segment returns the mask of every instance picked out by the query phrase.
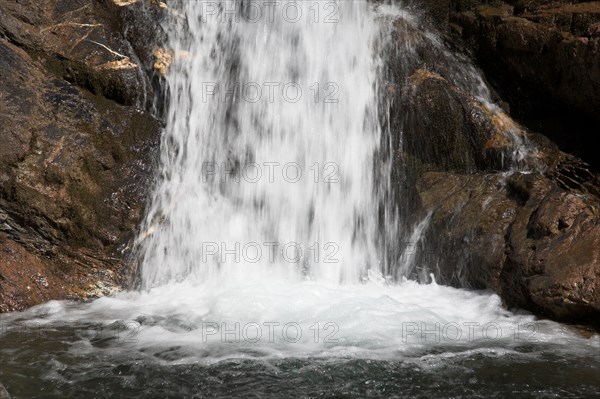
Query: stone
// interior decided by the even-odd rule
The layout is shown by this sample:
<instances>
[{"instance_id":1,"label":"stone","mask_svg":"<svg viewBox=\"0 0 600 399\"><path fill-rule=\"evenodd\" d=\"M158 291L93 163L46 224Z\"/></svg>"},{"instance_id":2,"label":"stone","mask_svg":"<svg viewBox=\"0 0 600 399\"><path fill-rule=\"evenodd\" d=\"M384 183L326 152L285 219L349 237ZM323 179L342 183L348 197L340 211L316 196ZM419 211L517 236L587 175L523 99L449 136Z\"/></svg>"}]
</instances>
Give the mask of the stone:
<instances>
[{"instance_id":1,"label":"stone","mask_svg":"<svg viewBox=\"0 0 600 399\"><path fill-rule=\"evenodd\" d=\"M96 297L127 286L135 266L128 258L153 178L152 170L161 130L161 123L145 109L153 102L144 100L153 95L149 78L137 62L138 58L120 31L119 18L100 2L75 2L45 1L5 1L0 4L0 70L0 143L0 260L0 312L19 310L52 299L87 299L90 292Z\"/></svg>"},{"instance_id":2,"label":"stone","mask_svg":"<svg viewBox=\"0 0 600 399\"><path fill-rule=\"evenodd\" d=\"M459 57L451 58L425 38L418 29L405 21L398 21L393 39L397 42L388 61L387 84L390 89L385 92L390 105L390 127L393 159L392 182L397 209L405 223L401 237L409 236L412 227L431 214L416 260L422 271L413 273L412 278L424 278L423 268L434 274L436 281L456 287L491 290L497 293L508 307L527 309L541 316L563 321L583 323L598 327L600 311L600 179L594 168L574 155L568 154L544 135L532 132L513 120L501 107L484 103L474 97L476 79ZM524 27L525 36L494 36L515 51L534 52L550 40L563 41L562 36L531 21L512 16L512 6L481 8L469 23L484 19L490 23ZM517 143L526 153L525 161L511 161L511 153ZM532 64L531 74L542 74L540 65ZM492 90L489 99L501 102Z\"/></svg>"},{"instance_id":3,"label":"stone","mask_svg":"<svg viewBox=\"0 0 600 399\"><path fill-rule=\"evenodd\" d=\"M509 307L524 308L553 319L594 324L600 315L600 202L597 197L580 195L562 189L547 178L534 173L463 175L439 172L430 172L423 175L417 186L424 210L432 212L431 222L424 239L429 249L419 259L431 268L439 282L459 287L484 288L496 291Z\"/></svg>"},{"instance_id":4,"label":"stone","mask_svg":"<svg viewBox=\"0 0 600 399\"><path fill-rule=\"evenodd\" d=\"M600 22L600 2L536 1L510 0L489 5L477 0L465 8L455 7L460 12L451 12L449 20L456 35L452 40L462 42L500 95L512 107L514 117L531 130L542 132L558 144L563 151L573 154L590 164L596 171L600 169L600 163L594 149L600 118L600 38L597 27Z\"/></svg>"}]
</instances>

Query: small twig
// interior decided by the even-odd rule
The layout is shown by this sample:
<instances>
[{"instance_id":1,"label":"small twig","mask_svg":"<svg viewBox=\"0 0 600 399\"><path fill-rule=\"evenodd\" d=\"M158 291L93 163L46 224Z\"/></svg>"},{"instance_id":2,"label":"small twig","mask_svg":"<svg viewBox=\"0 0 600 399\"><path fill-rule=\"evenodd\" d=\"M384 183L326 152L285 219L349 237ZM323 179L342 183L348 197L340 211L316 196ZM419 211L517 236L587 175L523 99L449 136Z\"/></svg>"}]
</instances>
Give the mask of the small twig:
<instances>
[{"instance_id":1,"label":"small twig","mask_svg":"<svg viewBox=\"0 0 600 399\"><path fill-rule=\"evenodd\" d=\"M89 39L86 39L86 41L93 43L100 46L104 48L111 53L115 55L125 59L129 59L129 57L125 55L119 53L111 49L105 45Z\"/></svg>"}]
</instances>

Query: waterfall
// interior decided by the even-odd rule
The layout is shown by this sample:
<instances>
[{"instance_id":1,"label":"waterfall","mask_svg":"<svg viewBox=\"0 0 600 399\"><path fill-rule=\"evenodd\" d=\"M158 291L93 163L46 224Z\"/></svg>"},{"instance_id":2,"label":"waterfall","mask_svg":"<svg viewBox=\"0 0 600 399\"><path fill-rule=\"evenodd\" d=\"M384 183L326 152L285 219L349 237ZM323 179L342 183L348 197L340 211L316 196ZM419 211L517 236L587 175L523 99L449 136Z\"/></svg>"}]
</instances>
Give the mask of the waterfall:
<instances>
[{"instance_id":1,"label":"waterfall","mask_svg":"<svg viewBox=\"0 0 600 399\"><path fill-rule=\"evenodd\" d=\"M402 116L404 98L386 98L385 51L401 55L395 81L401 86L424 62L417 45L431 46L431 58L446 66L448 78L498 117L518 150L521 142L518 126L490 101L484 82L467 60L451 54L435 36L419 28L410 14L377 1L287 1L177 0L168 3L169 18L164 22L172 61L167 77L168 112L162 137L159 175L139 238L141 287L84 303L52 301L25 312L6 315L1 352L10 371L27 388L34 370L56 384L46 397L94 395L120 386L122 396L235 397L262 396L263 390L277 397L308 396L410 396L409 387L434 398L441 392L466 392L456 376L478 375L487 388L489 376L506 374L513 364L537 369L552 354L564 354L540 372L539 384L545 384L546 369L564 369L564 359L581 363L581 369L573 369L568 381L592 377L590 353L598 353L599 342L585 339L555 323L505 309L499 295L438 285L421 253L433 241L426 234L436 215L409 215L409 195L403 197L402 162L393 163L411 124L393 124L393 110ZM401 31L399 23L406 25L400 40L389 40L390 30ZM509 154L515 164L529 152ZM344 378L343 390L326 392ZM32 350L14 346L25 338ZM360 390L347 393L352 383L360 385ZM472 363L479 366L480 374L471 372ZM397 382L397 387L389 389L386 381ZM379 385L381 394L368 394ZM526 391L543 392L531 385ZM516 388L499 380L502 387Z\"/></svg>"},{"instance_id":2,"label":"waterfall","mask_svg":"<svg viewBox=\"0 0 600 399\"><path fill-rule=\"evenodd\" d=\"M168 44L175 60L167 76L169 111L162 141L161 176L143 229L148 235L143 247L142 285L147 288L175 280L217 281L225 276L229 279L313 279L334 282L355 282L381 267L378 252L377 204L382 191L374 184L374 157L381 139L377 98L380 58L376 49L381 33L368 1L284 2L277 3L225 1L181 1L171 5L173 17L167 23Z\"/></svg>"},{"instance_id":3,"label":"waterfall","mask_svg":"<svg viewBox=\"0 0 600 399\"><path fill-rule=\"evenodd\" d=\"M367 1L202 1L173 1L165 27L168 49L174 60L167 77L168 114L162 140L160 176L142 229L141 284L147 289L173 281L205 282L282 280L289 281L315 280L337 283L355 283L372 279L409 277L417 254L405 255L415 247L414 226L407 225L410 208L406 193L391 188L393 153L402 150L403 132L410 124L391 133L388 97L390 58L395 60L396 83L404 84L416 69L436 58L448 80L467 93L503 128L505 137L515 148L504 166L517 170L523 162L527 169L536 152L527 141L524 131L490 100L492 95L478 72L465 57L451 52L437 35L419 26L419 19L397 6ZM410 93L402 95L401 102L413 102ZM402 119L407 111L395 109L397 119ZM404 176L407 170L396 170L395 174Z\"/></svg>"}]
</instances>

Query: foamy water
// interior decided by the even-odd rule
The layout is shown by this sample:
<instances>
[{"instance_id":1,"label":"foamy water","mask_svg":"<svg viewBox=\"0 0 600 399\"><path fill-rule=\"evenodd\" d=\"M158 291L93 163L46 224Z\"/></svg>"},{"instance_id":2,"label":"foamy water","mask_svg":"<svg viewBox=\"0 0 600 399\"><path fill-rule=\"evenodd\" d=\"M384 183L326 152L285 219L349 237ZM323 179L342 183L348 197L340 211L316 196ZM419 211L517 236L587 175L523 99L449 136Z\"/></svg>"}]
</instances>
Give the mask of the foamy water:
<instances>
[{"instance_id":1,"label":"foamy water","mask_svg":"<svg viewBox=\"0 0 600 399\"><path fill-rule=\"evenodd\" d=\"M104 351L118 357L133 353L161 354L165 351L173 351L167 360L176 364L197 362L208 364L231 358L269 359L291 357L393 359L443 360L446 356L468 356L474 353L534 357L548 350L573 355L581 355L600 350L599 337L585 338L569 328L549 321L540 321L527 314L515 314L502 308L499 297L490 293L461 290L434 284L423 285L409 280L394 286L375 282L351 285L324 284L311 281L297 283L271 281L242 284L235 282L221 285L180 283L170 284L145 292L127 292L83 304L55 301L34 308L29 311L4 317L5 333L20 329L43 335L54 330L71 330L68 349L72 356L83 355L92 351ZM539 348L520 353L522 347Z\"/></svg>"}]
</instances>

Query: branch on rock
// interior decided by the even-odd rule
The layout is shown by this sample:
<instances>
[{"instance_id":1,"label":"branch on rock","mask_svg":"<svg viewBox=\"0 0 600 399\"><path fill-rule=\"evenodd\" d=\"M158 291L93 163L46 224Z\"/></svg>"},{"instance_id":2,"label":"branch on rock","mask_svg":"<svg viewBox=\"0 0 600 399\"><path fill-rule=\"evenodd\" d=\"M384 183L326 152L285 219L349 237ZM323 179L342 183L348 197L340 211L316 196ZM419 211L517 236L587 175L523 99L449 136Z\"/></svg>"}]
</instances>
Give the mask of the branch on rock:
<instances>
[{"instance_id":1,"label":"branch on rock","mask_svg":"<svg viewBox=\"0 0 600 399\"><path fill-rule=\"evenodd\" d=\"M88 39L85 40L100 46L104 48L112 54L125 59L129 59L129 57L125 55L119 53L111 49L107 46L101 43Z\"/></svg>"}]
</instances>

